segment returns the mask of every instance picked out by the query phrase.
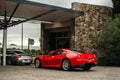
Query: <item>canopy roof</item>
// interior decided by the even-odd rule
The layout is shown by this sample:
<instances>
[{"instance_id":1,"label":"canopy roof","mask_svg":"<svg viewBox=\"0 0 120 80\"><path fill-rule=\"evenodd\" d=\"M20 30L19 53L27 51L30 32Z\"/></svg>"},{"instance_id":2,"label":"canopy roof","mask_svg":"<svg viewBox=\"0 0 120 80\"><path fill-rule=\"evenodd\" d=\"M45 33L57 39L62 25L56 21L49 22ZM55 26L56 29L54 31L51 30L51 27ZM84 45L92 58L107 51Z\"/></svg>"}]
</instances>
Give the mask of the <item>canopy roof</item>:
<instances>
[{"instance_id":1,"label":"canopy roof","mask_svg":"<svg viewBox=\"0 0 120 80\"><path fill-rule=\"evenodd\" d=\"M27 20L17 22L17 24L30 20L48 21L49 22L62 22L72 19L81 15L83 15L83 12L79 11L77 11L70 9L63 8L50 5L43 4L41 3L33 2L25 0L2 0L0 3L0 16L5 16L5 9L6 11L6 16L9 17L22 18ZM12 26L12 24L9 24L9 26Z\"/></svg>"}]
</instances>

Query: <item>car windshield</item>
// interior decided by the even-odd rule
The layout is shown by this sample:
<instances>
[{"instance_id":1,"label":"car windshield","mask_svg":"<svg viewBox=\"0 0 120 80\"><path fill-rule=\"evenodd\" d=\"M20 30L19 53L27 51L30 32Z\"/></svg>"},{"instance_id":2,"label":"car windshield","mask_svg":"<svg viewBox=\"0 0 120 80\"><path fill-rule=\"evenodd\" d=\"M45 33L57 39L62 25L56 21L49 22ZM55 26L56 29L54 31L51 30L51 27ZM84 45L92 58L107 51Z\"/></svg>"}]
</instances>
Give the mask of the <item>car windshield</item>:
<instances>
[{"instance_id":1,"label":"car windshield","mask_svg":"<svg viewBox=\"0 0 120 80\"><path fill-rule=\"evenodd\" d=\"M75 50L69 50L72 52L77 54L81 54L81 53Z\"/></svg>"}]
</instances>

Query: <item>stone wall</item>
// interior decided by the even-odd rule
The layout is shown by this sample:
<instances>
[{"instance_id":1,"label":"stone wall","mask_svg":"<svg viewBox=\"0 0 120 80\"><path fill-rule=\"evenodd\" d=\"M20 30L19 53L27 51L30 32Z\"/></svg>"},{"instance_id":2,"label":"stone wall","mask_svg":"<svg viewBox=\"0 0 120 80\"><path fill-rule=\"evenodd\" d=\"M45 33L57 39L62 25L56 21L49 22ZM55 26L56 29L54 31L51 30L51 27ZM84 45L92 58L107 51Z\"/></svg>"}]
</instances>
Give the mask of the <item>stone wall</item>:
<instances>
[{"instance_id":1,"label":"stone wall","mask_svg":"<svg viewBox=\"0 0 120 80\"><path fill-rule=\"evenodd\" d=\"M96 46L99 35L102 30L102 26L103 26L107 18L112 16L112 8L103 6L101 6L86 4L74 3L73 2L72 7L74 10L79 10L84 12L84 16L81 16L75 19L75 31L72 35L72 38L75 38L71 40L75 40L73 41L74 43L74 47L76 50L92 52L95 52L95 46Z\"/></svg>"}]
</instances>

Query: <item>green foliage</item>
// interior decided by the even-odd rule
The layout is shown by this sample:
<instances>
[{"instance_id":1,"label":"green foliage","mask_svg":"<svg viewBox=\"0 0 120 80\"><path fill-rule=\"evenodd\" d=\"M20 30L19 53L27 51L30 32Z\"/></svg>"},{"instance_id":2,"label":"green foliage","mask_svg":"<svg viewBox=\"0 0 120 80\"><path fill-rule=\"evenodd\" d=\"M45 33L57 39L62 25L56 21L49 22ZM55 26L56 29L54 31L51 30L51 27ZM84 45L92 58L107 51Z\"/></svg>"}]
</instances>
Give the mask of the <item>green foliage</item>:
<instances>
[{"instance_id":1,"label":"green foliage","mask_svg":"<svg viewBox=\"0 0 120 80\"><path fill-rule=\"evenodd\" d=\"M99 44L99 49L101 50L102 54L102 55L99 59L99 64L106 65L116 66L120 66L120 15L117 15L114 20L110 19L108 20L103 28L103 30L100 36L99 42L98 46Z\"/></svg>"},{"instance_id":2,"label":"green foliage","mask_svg":"<svg viewBox=\"0 0 120 80\"><path fill-rule=\"evenodd\" d=\"M116 14L120 14L120 0L112 0L113 4L113 14L115 15Z\"/></svg>"},{"instance_id":3,"label":"green foliage","mask_svg":"<svg viewBox=\"0 0 120 80\"><path fill-rule=\"evenodd\" d=\"M28 49L26 49L22 50L29 54L33 56L35 56L39 54L40 52L40 50L37 50L33 49L29 51Z\"/></svg>"}]
</instances>

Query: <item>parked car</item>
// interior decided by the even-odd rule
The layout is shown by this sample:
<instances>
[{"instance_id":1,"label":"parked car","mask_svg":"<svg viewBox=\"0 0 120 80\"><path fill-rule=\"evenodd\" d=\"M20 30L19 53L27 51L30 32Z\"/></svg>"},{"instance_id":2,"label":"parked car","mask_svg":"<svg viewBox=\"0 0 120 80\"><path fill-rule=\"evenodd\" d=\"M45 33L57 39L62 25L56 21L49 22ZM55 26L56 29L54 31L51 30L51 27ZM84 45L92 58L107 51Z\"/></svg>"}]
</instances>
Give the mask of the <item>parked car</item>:
<instances>
[{"instance_id":1,"label":"parked car","mask_svg":"<svg viewBox=\"0 0 120 80\"><path fill-rule=\"evenodd\" d=\"M27 54L23 51L19 50L8 50L6 53L6 63L10 65L11 64L23 64L30 65L32 62L32 56L31 56Z\"/></svg>"},{"instance_id":2,"label":"parked car","mask_svg":"<svg viewBox=\"0 0 120 80\"><path fill-rule=\"evenodd\" d=\"M89 70L89 69L97 64L97 60L95 54L91 53L85 52L82 53L74 50L68 49L57 49L59 50L55 50L50 52L46 55L40 55L36 56L35 61L34 59L34 64L36 68L45 67L51 67L60 68L66 71L71 69L72 68L82 68L84 70Z\"/></svg>"}]
</instances>

